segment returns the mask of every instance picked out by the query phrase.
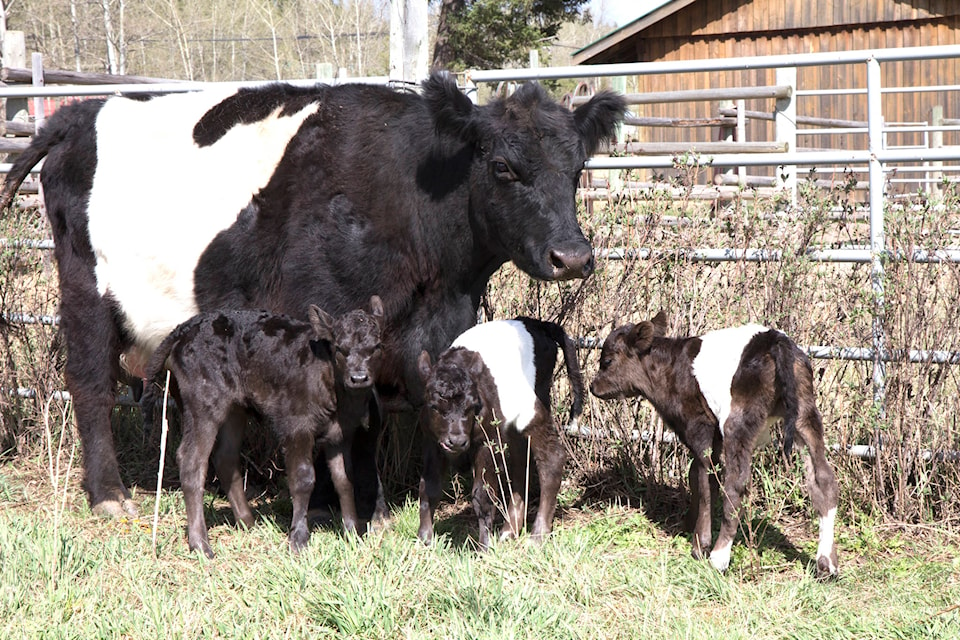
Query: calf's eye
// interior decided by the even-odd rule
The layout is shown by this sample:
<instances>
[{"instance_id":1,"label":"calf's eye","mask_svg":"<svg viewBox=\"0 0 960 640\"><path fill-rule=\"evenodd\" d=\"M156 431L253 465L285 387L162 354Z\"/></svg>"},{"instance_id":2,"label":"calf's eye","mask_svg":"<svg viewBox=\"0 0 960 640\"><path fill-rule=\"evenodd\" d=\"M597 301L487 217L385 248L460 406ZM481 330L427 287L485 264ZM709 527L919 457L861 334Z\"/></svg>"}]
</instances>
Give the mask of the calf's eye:
<instances>
[{"instance_id":1,"label":"calf's eye","mask_svg":"<svg viewBox=\"0 0 960 640\"><path fill-rule=\"evenodd\" d=\"M502 158L498 158L492 161L492 166L494 174L498 179L508 181L516 181L518 177L507 162Z\"/></svg>"}]
</instances>

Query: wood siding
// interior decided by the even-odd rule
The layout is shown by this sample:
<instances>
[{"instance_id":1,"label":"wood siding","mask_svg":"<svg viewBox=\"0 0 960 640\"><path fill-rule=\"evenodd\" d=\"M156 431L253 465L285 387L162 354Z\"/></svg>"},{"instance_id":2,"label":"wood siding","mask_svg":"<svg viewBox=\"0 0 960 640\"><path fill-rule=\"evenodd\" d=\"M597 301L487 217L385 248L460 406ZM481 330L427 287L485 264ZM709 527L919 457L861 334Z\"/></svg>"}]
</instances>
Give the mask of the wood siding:
<instances>
[{"instance_id":1,"label":"wood siding","mask_svg":"<svg viewBox=\"0 0 960 640\"><path fill-rule=\"evenodd\" d=\"M833 0L700 0L678 11L595 57L591 62L626 62L708 59L800 53L953 44L960 42L960 0L860 0L856 2ZM637 92L651 92L741 86L775 85L775 70L637 77ZM885 123L929 122L932 106L942 104L945 118L960 118L960 102L957 91L886 93L882 101ZM960 60L882 63L882 86L889 87L960 84ZM867 121L866 94L797 97L797 115L859 121ZM799 90L866 88L865 64L802 68L798 69ZM717 128L677 129L641 127L633 130L631 136L643 142L692 142L718 140L723 133ZM636 106L639 116L701 118L716 116L719 104L702 102ZM799 148L834 149L866 144L866 134L800 135ZM746 141L771 141L775 136L772 122L748 120ZM921 133L888 135L888 145L909 146L925 143ZM757 100L746 103L747 110L772 112L773 100ZM960 132L945 132L943 144L960 144Z\"/></svg>"}]
</instances>

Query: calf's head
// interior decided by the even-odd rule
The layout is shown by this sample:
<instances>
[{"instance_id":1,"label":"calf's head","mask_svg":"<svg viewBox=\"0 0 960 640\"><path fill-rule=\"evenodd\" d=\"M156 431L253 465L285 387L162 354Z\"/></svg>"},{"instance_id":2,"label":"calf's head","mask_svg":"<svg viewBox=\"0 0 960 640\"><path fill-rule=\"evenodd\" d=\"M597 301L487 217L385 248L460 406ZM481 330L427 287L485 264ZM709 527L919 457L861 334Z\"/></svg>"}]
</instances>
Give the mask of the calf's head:
<instances>
[{"instance_id":1,"label":"calf's head","mask_svg":"<svg viewBox=\"0 0 960 640\"><path fill-rule=\"evenodd\" d=\"M441 354L435 366L431 365L430 354L423 350L418 360L418 371L425 385L424 404L425 417L424 424L429 436L433 438L447 455L456 456L468 449L474 437L474 430L482 427L481 422L486 410L480 380L484 365L479 355L475 352L461 348L452 348Z\"/></svg>"},{"instance_id":2,"label":"calf's head","mask_svg":"<svg viewBox=\"0 0 960 640\"><path fill-rule=\"evenodd\" d=\"M525 83L511 96L476 108L447 76L436 74L424 83L424 93L438 129L460 139L473 148L473 159L470 174L470 203L471 221L480 243L497 256L510 260L530 275L541 280L559 280L587 277L594 269L592 247L583 235L576 218L576 189L583 166L603 140L612 136L625 111L625 103L619 95L603 91L572 112L555 103L537 83Z\"/></svg>"},{"instance_id":3,"label":"calf's head","mask_svg":"<svg viewBox=\"0 0 960 640\"><path fill-rule=\"evenodd\" d=\"M662 310L652 320L617 327L606 338L602 347L599 370L592 382L590 389L592 394L602 399L608 399L639 396L647 398L659 383L658 368L661 364L648 357L655 337L664 337L666 329L666 315Z\"/></svg>"},{"instance_id":4,"label":"calf's head","mask_svg":"<svg viewBox=\"0 0 960 640\"><path fill-rule=\"evenodd\" d=\"M364 389L373 387L380 364L382 352L381 333L381 326L384 313L381 299L375 295L370 298L370 313L360 309L351 311L335 319L315 305L310 305L309 318L318 339L330 341L334 349L334 365L338 383L348 389Z\"/></svg>"}]
</instances>

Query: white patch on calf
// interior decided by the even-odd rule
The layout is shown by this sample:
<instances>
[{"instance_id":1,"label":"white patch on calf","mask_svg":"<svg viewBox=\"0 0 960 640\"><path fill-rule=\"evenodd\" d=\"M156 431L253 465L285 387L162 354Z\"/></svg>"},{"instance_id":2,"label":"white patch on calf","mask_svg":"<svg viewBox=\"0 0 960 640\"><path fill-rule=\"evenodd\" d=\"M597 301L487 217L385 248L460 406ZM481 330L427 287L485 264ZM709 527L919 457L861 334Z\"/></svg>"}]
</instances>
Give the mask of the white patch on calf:
<instances>
[{"instance_id":1,"label":"white patch on calf","mask_svg":"<svg viewBox=\"0 0 960 640\"><path fill-rule=\"evenodd\" d=\"M198 311L194 295L194 270L203 252L217 234L232 225L253 196L268 183L289 142L305 119L318 110L315 102L294 115L279 117L279 107L265 119L251 124L238 123L213 145L200 148L193 140L193 127L209 109L236 91L219 89L165 96L146 101L109 98L97 117L97 165L88 206L90 239L96 259L97 286L101 295L108 293L118 302L134 339L150 353L168 332Z\"/></svg>"},{"instance_id":2,"label":"white patch on calf","mask_svg":"<svg viewBox=\"0 0 960 640\"><path fill-rule=\"evenodd\" d=\"M756 334L769 330L765 327L754 323L743 326L723 329L707 333L701 336L701 349L692 362L693 374L697 381L701 392L719 422L719 426L722 437L725 422L731 411L731 387L732 379L738 367L744 348Z\"/></svg>"},{"instance_id":3,"label":"white patch on calf","mask_svg":"<svg viewBox=\"0 0 960 640\"><path fill-rule=\"evenodd\" d=\"M489 322L475 326L462 334L455 340L452 346L461 347L478 353L491 373L497 388L504 424L513 424L519 433L530 423L534 416L536 398L535 391L536 372L535 367L533 341L522 322L513 320Z\"/></svg>"}]
</instances>

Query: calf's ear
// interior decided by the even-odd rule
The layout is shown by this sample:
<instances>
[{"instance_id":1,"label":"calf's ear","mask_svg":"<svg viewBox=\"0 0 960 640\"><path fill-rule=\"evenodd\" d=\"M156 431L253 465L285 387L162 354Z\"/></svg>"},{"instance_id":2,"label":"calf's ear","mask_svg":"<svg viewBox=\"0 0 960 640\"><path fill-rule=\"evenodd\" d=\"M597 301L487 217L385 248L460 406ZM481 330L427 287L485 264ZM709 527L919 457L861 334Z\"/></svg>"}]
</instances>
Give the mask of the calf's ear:
<instances>
[{"instance_id":1,"label":"calf's ear","mask_svg":"<svg viewBox=\"0 0 960 640\"><path fill-rule=\"evenodd\" d=\"M374 317L381 318L383 317L384 313L382 301L380 297L376 295L372 295L370 299L370 305L371 313Z\"/></svg>"},{"instance_id":2,"label":"calf's ear","mask_svg":"<svg viewBox=\"0 0 960 640\"><path fill-rule=\"evenodd\" d=\"M426 350L423 350L420 355L417 362L418 368L418 372L423 382L426 383L429 379L432 372L432 367L430 355Z\"/></svg>"},{"instance_id":3,"label":"calf's ear","mask_svg":"<svg viewBox=\"0 0 960 640\"><path fill-rule=\"evenodd\" d=\"M327 313L315 305L310 304L308 315L309 320L317 340L324 340L332 342L334 338L333 331L334 319Z\"/></svg>"},{"instance_id":4,"label":"calf's ear","mask_svg":"<svg viewBox=\"0 0 960 640\"><path fill-rule=\"evenodd\" d=\"M657 337L666 337L667 319L666 314L664 310L660 310L650 321L654 328L654 335Z\"/></svg>"},{"instance_id":5,"label":"calf's ear","mask_svg":"<svg viewBox=\"0 0 960 640\"><path fill-rule=\"evenodd\" d=\"M639 354L649 349L655 334L655 329L653 323L649 321L644 321L633 326L627 334L627 342L629 346Z\"/></svg>"},{"instance_id":6,"label":"calf's ear","mask_svg":"<svg viewBox=\"0 0 960 640\"><path fill-rule=\"evenodd\" d=\"M594 155L602 141L611 138L615 134L617 126L623 119L626 108L626 104L622 96L610 91L600 91L591 100L577 108L574 112L575 123L588 155Z\"/></svg>"}]
</instances>

